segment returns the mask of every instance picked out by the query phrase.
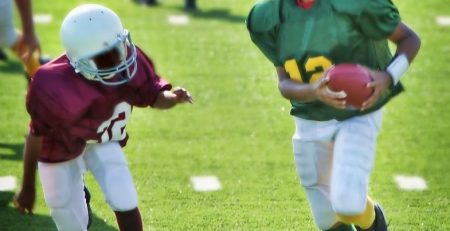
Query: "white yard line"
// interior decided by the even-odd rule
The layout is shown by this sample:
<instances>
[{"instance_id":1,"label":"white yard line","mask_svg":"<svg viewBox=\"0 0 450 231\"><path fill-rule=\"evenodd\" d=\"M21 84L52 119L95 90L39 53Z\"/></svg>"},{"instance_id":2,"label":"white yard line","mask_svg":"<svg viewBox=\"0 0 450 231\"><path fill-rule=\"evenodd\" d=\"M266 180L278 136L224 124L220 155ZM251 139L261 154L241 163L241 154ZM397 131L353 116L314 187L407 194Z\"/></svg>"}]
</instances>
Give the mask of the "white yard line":
<instances>
[{"instance_id":1,"label":"white yard line","mask_svg":"<svg viewBox=\"0 0 450 231\"><path fill-rule=\"evenodd\" d=\"M17 181L15 176L0 176L0 191L11 191L15 190L17 185Z\"/></svg>"},{"instance_id":2,"label":"white yard line","mask_svg":"<svg viewBox=\"0 0 450 231\"><path fill-rule=\"evenodd\" d=\"M398 186L401 190L410 191L423 191L427 189L427 184L425 180L421 177L417 176L394 175L394 181L396 182Z\"/></svg>"},{"instance_id":3,"label":"white yard line","mask_svg":"<svg viewBox=\"0 0 450 231\"><path fill-rule=\"evenodd\" d=\"M198 192L202 192L217 191L222 189L221 184L219 180L216 176L192 176L190 179L193 189Z\"/></svg>"},{"instance_id":4,"label":"white yard line","mask_svg":"<svg viewBox=\"0 0 450 231\"><path fill-rule=\"evenodd\" d=\"M168 22L173 25L188 25L190 22L190 18L188 16L184 15L171 15L169 16L168 17Z\"/></svg>"},{"instance_id":5,"label":"white yard line","mask_svg":"<svg viewBox=\"0 0 450 231\"><path fill-rule=\"evenodd\" d=\"M438 16L436 19L437 24L441 25L442 26L450 26L450 16Z\"/></svg>"},{"instance_id":6,"label":"white yard line","mask_svg":"<svg viewBox=\"0 0 450 231\"><path fill-rule=\"evenodd\" d=\"M33 19L36 24L47 24L51 23L53 18L52 19L52 15L46 14L35 14L37 15L33 15Z\"/></svg>"}]
</instances>

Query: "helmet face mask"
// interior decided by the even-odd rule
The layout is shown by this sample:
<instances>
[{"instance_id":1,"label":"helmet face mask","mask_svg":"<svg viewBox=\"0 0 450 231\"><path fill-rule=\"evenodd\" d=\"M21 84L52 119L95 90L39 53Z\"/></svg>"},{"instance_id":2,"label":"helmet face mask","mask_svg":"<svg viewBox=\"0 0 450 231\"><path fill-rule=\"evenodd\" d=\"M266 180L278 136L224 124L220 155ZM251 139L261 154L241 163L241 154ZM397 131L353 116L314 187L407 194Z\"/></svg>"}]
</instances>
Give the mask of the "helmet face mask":
<instances>
[{"instance_id":1,"label":"helmet face mask","mask_svg":"<svg viewBox=\"0 0 450 231\"><path fill-rule=\"evenodd\" d=\"M90 80L98 81L106 85L121 85L131 80L137 72L137 64L136 60L137 56L136 48L132 42L129 32L125 30L123 35L117 39L117 42L108 49L98 54L93 54L86 57L81 57L77 62L71 63L75 70ZM114 65L109 65L106 67L100 67L96 58L108 53L112 53L116 56L118 56L118 62Z\"/></svg>"},{"instance_id":2,"label":"helmet face mask","mask_svg":"<svg viewBox=\"0 0 450 231\"><path fill-rule=\"evenodd\" d=\"M76 8L69 13L64 20L61 29L61 38L71 65L75 70L75 72L79 73L89 80L97 81L109 86L120 85L129 82L137 72L137 53L136 48L131 39L130 33L122 27L122 24L119 18L114 12L107 8L99 5L91 4L86 4Z\"/></svg>"}]
</instances>

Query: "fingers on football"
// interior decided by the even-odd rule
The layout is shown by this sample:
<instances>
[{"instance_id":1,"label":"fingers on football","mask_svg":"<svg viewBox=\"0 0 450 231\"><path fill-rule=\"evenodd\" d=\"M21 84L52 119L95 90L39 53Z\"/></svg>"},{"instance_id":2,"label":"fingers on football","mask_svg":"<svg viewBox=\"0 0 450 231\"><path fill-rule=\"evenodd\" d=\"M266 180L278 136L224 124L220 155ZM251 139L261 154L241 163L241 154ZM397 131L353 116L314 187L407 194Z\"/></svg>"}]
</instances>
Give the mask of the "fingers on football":
<instances>
[{"instance_id":1,"label":"fingers on football","mask_svg":"<svg viewBox=\"0 0 450 231\"><path fill-rule=\"evenodd\" d=\"M341 109L345 109L346 107L346 101L342 100L331 100L326 103L336 108Z\"/></svg>"},{"instance_id":2,"label":"fingers on football","mask_svg":"<svg viewBox=\"0 0 450 231\"><path fill-rule=\"evenodd\" d=\"M327 87L325 89L325 93L327 97L335 99L343 99L347 97L347 95L345 91L338 91L340 92L333 91Z\"/></svg>"},{"instance_id":3,"label":"fingers on football","mask_svg":"<svg viewBox=\"0 0 450 231\"><path fill-rule=\"evenodd\" d=\"M379 89L375 88L373 94L362 104L361 111L366 110L368 108L372 107L375 102L379 99L381 91Z\"/></svg>"},{"instance_id":4,"label":"fingers on football","mask_svg":"<svg viewBox=\"0 0 450 231\"><path fill-rule=\"evenodd\" d=\"M319 85L319 87L325 87L328 83L330 79L328 75L323 76L320 80Z\"/></svg>"}]
</instances>

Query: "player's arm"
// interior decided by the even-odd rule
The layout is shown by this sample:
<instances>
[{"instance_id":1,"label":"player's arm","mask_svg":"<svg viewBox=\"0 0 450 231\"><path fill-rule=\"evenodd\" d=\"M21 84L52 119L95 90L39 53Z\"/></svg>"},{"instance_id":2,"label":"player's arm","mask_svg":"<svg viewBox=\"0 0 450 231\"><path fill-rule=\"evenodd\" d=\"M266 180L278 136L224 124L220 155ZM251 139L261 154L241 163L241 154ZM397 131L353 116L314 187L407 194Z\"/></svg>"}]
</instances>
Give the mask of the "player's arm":
<instances>
[{"instance_id":1,"label":"player's arm","mask_svg":"<svg viewBox=\"0 0 450 231\"><path fill-rule=\"evenodd\" d=\"M26 61L30 59L31 55L36 51L40 52L40 44L36 34L33 22L32 13L32 5L31 0L15 0L20 16L22 24L22 30L23 34L19 41L18 48L21 49L19 53L22 57Z\"/></svg>"},{"instance_id":2,"label":"player's arm","mask_svg":"<svg viewBox=\"0 0 450 231\"><path fill-rule=\"evenodd\" d=\"M376 102L383 92L399 82L401 78L408 68L410 63L413 61L419 50L421 43L420 39L416 33L401 21L392 34L387 38L391 41L396 44L396 53L394 57L391 61L386 70L380 71L370 70L373 81L367 85L370 87L374 87L374 94L365 102L363 104L362 110L369 108Z\"/></svg>"},{"instance_id":3,"label":"player's arm","mask_svg":"<svg viewBox=\"0 0 450 231\"><path fill-rule=\"evenodd\" d=\"M276 67L278 78L278 87L281 94L286 99L304 102L309 102L318 100L323 102L333 107L338 108L344 109L346 104L345 100L343 100L346 96L344 92L333 92L327 88L327 83L329 80L325 75L319 80L313 84L302 84L294 81L289 78L288 74L283 67Z\"/></svg>"},{"instance_id":4,"label":"player's arm","mask_svg":"<svg viewBox=\"0 0 450 231\"><path fill-rule=\"evenodd\" d=\"M178 104L185 103L187 102L192 104L193 103L193 99L190 93L185 89L180 87L177 87L172 90L167 90L161 91L158 95L156 100L152 107L154 108L161 109L169 109L173 107Z\"/></svg>"},{"instance_id":5,"label":"player's arm","mask_svg":"<svg viewBox=\"0 0 450 231\"><path fill-rule=\"evenodd\" d=\"M23 172L23 177L21 189L17 193L14 198L14 202L15 206L20 212L25 213L32 213L34 205L35 199L35 186L36 174L37 162L38 156L42 149L42 145L43 137L34 135L30 132L27 137L24 149Z\"/></svg>"}]
</instances>

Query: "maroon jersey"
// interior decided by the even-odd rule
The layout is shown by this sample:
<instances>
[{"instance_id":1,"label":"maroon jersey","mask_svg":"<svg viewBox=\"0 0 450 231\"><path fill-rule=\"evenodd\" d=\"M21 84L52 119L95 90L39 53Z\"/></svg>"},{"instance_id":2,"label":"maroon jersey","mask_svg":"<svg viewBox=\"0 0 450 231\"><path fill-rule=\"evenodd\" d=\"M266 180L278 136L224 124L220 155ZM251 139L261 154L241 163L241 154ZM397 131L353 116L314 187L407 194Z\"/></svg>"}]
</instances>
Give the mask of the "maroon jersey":
<instances>
[{"instance_id":1,"label":"maroon jersey","mask_svg":"<svg viewBox=\"0 0 450 231\"><path fill-rule=\"evenodd\" d=\"M39 157L39 161L46 162L61 162L76 158L84 151L86 143L93 142L99 143L111 141L118 141L125 146L127 138L125 127L130 115L132 106L144 107L153 105L159 93L164 90L170 90L171 86L168 82L158 76L155 72L152 61L139 49L137 49L137 73L128 83L117 86L107 86L99 82L85 79L81 74L77 74L69 63L68 57L64 54L39 69L32 81L27 97L27 110L31 117L30 130L33 135L43 136L43 149Z\"/></svg>"}]
</instances>

